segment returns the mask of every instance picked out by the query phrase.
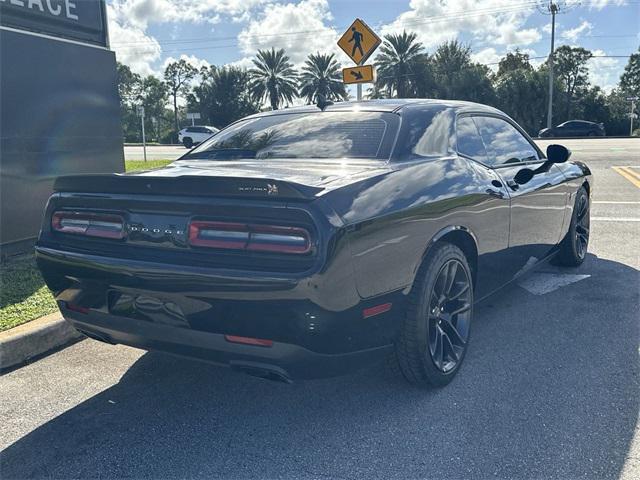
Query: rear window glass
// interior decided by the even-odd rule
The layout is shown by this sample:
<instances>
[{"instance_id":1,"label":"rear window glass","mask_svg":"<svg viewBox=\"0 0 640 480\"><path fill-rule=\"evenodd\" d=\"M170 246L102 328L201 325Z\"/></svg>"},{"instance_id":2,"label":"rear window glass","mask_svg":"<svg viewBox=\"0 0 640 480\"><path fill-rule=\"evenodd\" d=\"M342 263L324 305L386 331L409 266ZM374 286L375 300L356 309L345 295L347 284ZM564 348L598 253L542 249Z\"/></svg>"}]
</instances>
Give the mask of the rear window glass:
<instances>
[{"instance_id":1,"label":"rear window glass","mask_svg":"<svg viewBox=\"0 0 640 480\"><path fill-rule=\"evenodd\" d=\"M272 158L370 158L388 159L391 146L399 121L397 115L379 112L319 112L296 114L279 114L240 121L225 129L192 151L183 158L198 159L253 158L263 159Z\"/></svg>"}]
</instances>

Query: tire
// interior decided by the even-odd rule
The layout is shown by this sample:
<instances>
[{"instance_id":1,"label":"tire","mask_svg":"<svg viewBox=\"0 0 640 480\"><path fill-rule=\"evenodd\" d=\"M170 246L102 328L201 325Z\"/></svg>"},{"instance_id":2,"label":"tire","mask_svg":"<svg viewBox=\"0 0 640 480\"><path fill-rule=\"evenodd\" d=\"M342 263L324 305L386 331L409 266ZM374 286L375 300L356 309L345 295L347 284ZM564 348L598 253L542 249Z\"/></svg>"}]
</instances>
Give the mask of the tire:
<instances>
[{"instance_id":1,"label":"tire","mask_svg":"<svg viewBox=\"0 0 640 480\"><path fill-rule=\"evenodd\" d=\"M431 249L420 268L408 300L408 306L395 347L394 353L398 368L408 382L421 386L442 387L450 383L457 373L465 357L469 340L470 327L473 314L473 288L471 272L466 257L459 248L451 244L442 242L437 244Z\"/></svg>"},{"instance_id":2,"label":"tire","mask_svg":"<svg viewBox=\"0 0 640 480\"><path fill-rule=\"evenodd\" d=\"M183 144L186 148L191 149L193 146L193 140L189 137L187 137L183 139Z\"/></svg>"},{"instance_id":3,"label":"tire","mask_svg":"<svg viewBox=\"0 0 640 480\"><path fill-rule=\"evenodd\" d=\"M560 244L559 250L554 263L565 266L572 267L576 267L582 264L586 256L588 247L590 228L590 200L585 188L581 187L577 192L569 230Z\"/></svg>"}]
</instances>

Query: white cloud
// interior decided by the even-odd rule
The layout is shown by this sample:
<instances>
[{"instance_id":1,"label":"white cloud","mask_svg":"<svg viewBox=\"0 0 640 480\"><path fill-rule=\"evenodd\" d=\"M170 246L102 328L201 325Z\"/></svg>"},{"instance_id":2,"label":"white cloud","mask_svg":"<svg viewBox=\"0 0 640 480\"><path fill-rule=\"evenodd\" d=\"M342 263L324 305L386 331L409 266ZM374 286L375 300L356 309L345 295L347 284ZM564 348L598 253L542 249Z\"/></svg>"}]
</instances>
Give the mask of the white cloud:
<instances>
[{"instance_id":1,"label":"white cloud","mask_svg":"<svg viewBox=\"0 0 640 480\"><path fill-rule=\"evenodd\" d=\"M610 4L616 5L618 6L627 4L625 0L591 0L590 4L589 5L591 9L594 9L601 10Z\"/></svg>"},{"instance_id":2,"label":"white cloud","mask_svg":"<svg viewBox=\"0 0 640 480\"><path fill-rule=\"evenodd\" d=\"M489 47L472 54L471 57L473 61L481 64L486 65L496 72L498 67L497 63L502 59L503 55L499 55L494 47Z\"/></svg>"},{"instance_id":3,"label":"white cloud","mask_svg":"<svg viewBox=\"0 0 640 480\"><path fill-rule=\"evenodd\" d=\"M592 54L597 58L592 58L588 61L590 81L594 84L600 86L604 91L609 92L618 84L621 67L620 60L616 58L603 58L601 57L607 55L606 52L600 49L592 50Z\"/></svg>"},{"instance_id":4,"label":"white cloud","mask_svg":"<svg viewBox=\"0 0 640 480\"><path fill-rule=\"evenodd\" d=\"M131 25L122 19L118 10L114 9L111 5L107 5L108 24L110 40L118 61L127 65L136 73L143 75L148 75L154 73L150 65L160 58L161 54L161 48L158 42L152 37L147 35L144 29L138 26Z\"/></svg>"},{"instance_id":5,"label":"white cloud","mask_svg":"<svg viewBox=\"0 0 640 480\"><path fill-rule=\"evenodd\" d=\"M203 59L199 58L194 55L189 55L183 54L177 59L170 56L165 59L162 66L163 71L169 64L180 60L184 60L191 65L199 70L203 67L209 67L210 63Z\"/></svg>"},{"instance_id":6,"label":"white cloud","mask_svg":"<svg viewBox=\"0 0 640 480\"><path fill-rule=\"evenodd\" d=\"M200 23L204 22L217 23L224 17L236 21L247 18L251 11L260 5L267 3L270 0L113 0L112 6L121 12L130 24L145 27L150 23Z\"/></svg>"},{"instance_id":7,"label":"white cloud","mask_svg":"<svg viewBox=\"0 0 640 480\"><path fill-rule=\"evenodd\" d=\"M158 41L146 32L149 24L173 24L174 31L178 24L191 23L218 23L223 20L240 21L247 18L259 6L270 2L272 0L113 0L107 7L111 47L115 52L119 61L128 65L137 73L144 75L155 74L153 66L162 56L162 49Z\"/></svg>"},{"instance_id":8,"label":"white cloud","mask_svg":"<svg viewBox=\"0 0 640 480\"><path fill-rule=\"evenodd\" d=\"M536 28L523 29L526 19L537 10L524 8L520 5L514 5L513 0L410 0L409 10L401 14L390 24L383 26L382 34L399 33L406 29L416 32L420 41L428 48L433 47L447 40L454 39L464 32L483 42L509 46L526 45L537 42L540 38L540 34Z\"/></svg>"},{"instance_id":9,"label":"white cloud","mask_svg":"<svg viewBox=\"0 0 640 480\"><path fill-rule=\"evenodd\" d=\"M238 36L241 51L248 57L254 56L258 49L283 48L294 64L300 65L310 53L338 53L338 48L336 44L339 34L335 29L327 24L333 19L327 0L303 0L298 3L274 4L267 5L261 15L250 21L246 28L242 30ZM347 57L337 56L338 61L344 61Z\"/></svg>"},{"instance_id":10,"label":"white cloud","mask_svg":"<svg viewBox=\"0 0 640 480\"><path fill-rule=\"evenodd\" d=\"M578 26L572 29L566 30L561 33L562 38L566 39L572 42L576 42L582 34L588 34L593 30L593 25L589 22L585 20Z\"/></svg>"}]
</instances>

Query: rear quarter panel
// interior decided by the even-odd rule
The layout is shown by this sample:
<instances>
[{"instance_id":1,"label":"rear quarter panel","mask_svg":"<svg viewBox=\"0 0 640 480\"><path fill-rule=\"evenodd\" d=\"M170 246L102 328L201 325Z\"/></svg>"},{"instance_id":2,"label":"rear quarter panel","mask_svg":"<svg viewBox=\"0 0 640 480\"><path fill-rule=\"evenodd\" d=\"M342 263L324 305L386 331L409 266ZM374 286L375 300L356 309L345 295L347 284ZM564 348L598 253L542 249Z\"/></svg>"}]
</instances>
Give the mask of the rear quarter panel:
<instances>
[{"instance_id":1,"label":"rear quarter panel","mask_svg":"<svg viewBox=\"0 0 640 480\"><path fill-rule=\"evenodd\" d=\"M398 163L393 171L338 190L328 195L325 199L345 222L356 270L358 291L362 297L367 298L402 289L408 292L430 242L438 233L448 228L461 226L468 230L475 239L478 251L481 256L507 249L509 208L507 202L488 196L485 190L492 179L467 160L453 156L418 162Z\"/></svg>"}]
</instances>

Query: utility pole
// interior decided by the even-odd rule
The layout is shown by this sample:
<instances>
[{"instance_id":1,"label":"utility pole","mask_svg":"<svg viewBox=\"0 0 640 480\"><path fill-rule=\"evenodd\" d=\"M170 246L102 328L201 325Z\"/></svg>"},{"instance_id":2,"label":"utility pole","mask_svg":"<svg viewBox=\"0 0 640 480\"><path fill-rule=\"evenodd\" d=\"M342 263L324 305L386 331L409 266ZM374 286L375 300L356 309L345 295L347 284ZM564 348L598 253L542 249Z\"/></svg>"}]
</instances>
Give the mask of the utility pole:
<instances>
[{"instance_id":1,"label":"utility pole","mask_svg":"<svg viewBox=\"0 0 640 480\"><path fill-rule=\"evenodd\" d=\"M556 14L563 13L579 4L579 1L575 0L539 0L537 6L538 10L543 14L552 16L551 23L551 44L550 53L548 61L549 75L549 91L547 117L547 128L552 128L553 124L553 110L554 70L555 18Z\"/></svg>"},{"instance_id":2,"label":"utility pole","mask_svg":"<svg viewBox=\"0 0 640 480\"><path fill-rule=\"evenodd\" d=\"M143 144L143 151L144 159L145 163L147 161L146 146L145 125L145 111L144 106L138 106L137 108L137 112L141 119L142 138Z\"/></svg>"},{"instance_id":3,"label":"utility pole","mask_svg":"<svg viewBox=\"0 0 640 480\"><path fill-rule=\"evenodd\" d=\"M558 7L553 1L549 1L549 8L552 18L551 41L551 46L548 65L549 67L549 96L548 101L547 124L547 128L551 129L553 125L552 119L553 99L554 75L554 52L555 30L555 19Z\"/></svg>"},{"instance_id":4,"label":"utility pole","mask_svg":"<svg viewBox=\"0 0 640 480\"><path fill-rule=\"evenodd\" d=\"M629 136L633 136L633 130L634 118L636 117L635 108L635 101L639 100L638 99L638 98L639 97L636 96L632 97L628 97L627 100L631 102L631 109L629 114L630 120L630 131Z\"/></svg>"}]
</instances>

